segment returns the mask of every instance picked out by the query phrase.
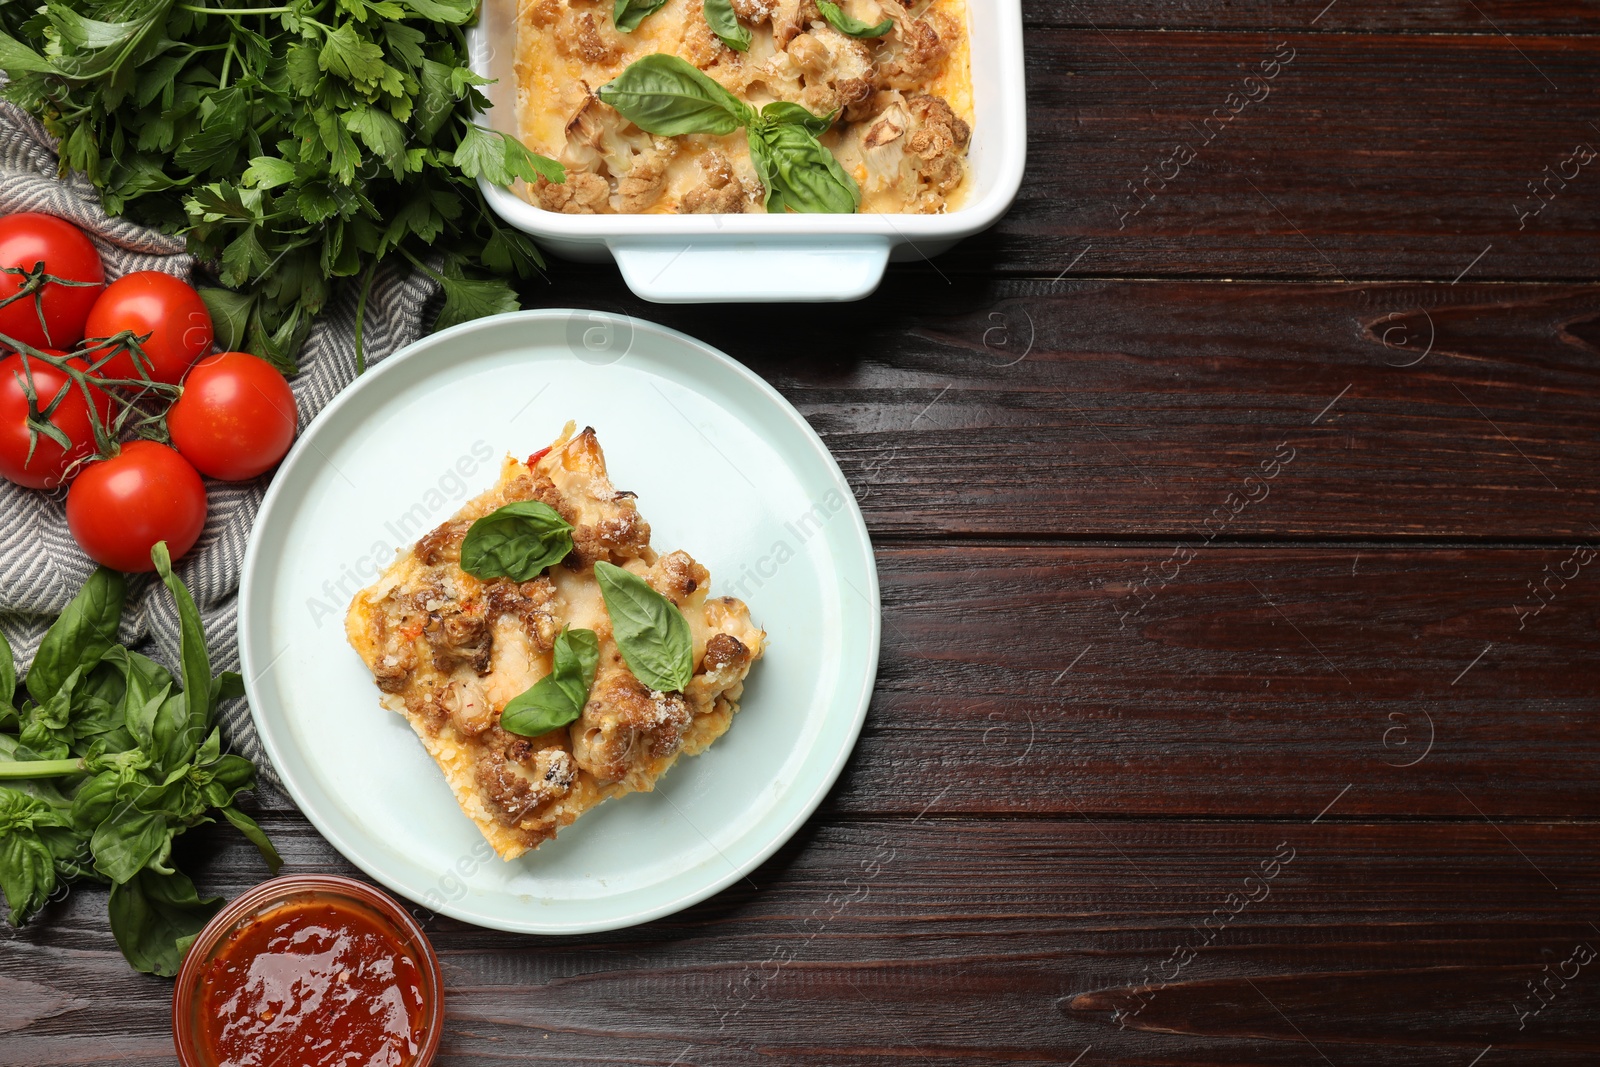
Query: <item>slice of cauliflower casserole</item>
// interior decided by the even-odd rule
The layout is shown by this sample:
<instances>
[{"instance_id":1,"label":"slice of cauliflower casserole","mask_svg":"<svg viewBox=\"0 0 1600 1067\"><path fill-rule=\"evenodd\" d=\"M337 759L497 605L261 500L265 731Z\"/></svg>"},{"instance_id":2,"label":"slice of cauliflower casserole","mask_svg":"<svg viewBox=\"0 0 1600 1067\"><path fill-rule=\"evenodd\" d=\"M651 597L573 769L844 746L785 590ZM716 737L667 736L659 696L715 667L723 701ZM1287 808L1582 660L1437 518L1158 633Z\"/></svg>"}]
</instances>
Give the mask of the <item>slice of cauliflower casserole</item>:
<instances>
[{"instance_id":1,"label":"slice of cauliflower casserole","mask_svg":"<svg viewBox=\"0 0 1600 1067\"><path fill-rule=\"evenodd\" d=\"M497 483L404 551L374 584L356 595L346 616L347 637L374 677L383 706L404 716L443 773L461 808L504 860L522 855L607 798L650 789L680 755L699 754L729 728L751 666L762 653L765 637L739 599L710 596L710 574L684 551L658 555L632 493L613 490L595 431L568 425L554 443L524 462L507 457ZM654 688L636 676L614 630L597 569L626 572L678 611L686 623L683 684L672 692ZM527 501L545 506L567 530L559 551L570 551L535 574L480 578L463 568L463 546L478 520L528 509ZM568 682L573 670L559 647L569 634L590 633L594 654L586 696L580 685L570 705L571 720L531 736L506 729L501 720L509 704L540 690L541 680Z\"/></svg>"}]
</instances>

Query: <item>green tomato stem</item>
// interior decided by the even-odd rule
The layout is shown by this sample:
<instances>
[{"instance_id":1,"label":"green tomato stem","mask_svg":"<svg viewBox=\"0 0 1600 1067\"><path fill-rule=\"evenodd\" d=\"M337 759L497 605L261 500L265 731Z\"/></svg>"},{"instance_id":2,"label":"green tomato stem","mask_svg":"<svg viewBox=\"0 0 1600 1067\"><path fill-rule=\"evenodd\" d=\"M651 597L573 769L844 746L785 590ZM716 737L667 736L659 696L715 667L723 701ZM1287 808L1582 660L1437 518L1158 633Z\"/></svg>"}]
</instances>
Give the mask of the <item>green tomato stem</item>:
<instances>
[{"instance_id":1,"label":"green tomato stem","mask_svg":"<svg viewBox=\"0 0 1600 1067\"><path fill-rule=\"evenodd\" d=\"M60 777L83 773L85 769L84 759L71 759L13 762L0 762L0 780L46 778Z\"/></svg>"}]
</instances>

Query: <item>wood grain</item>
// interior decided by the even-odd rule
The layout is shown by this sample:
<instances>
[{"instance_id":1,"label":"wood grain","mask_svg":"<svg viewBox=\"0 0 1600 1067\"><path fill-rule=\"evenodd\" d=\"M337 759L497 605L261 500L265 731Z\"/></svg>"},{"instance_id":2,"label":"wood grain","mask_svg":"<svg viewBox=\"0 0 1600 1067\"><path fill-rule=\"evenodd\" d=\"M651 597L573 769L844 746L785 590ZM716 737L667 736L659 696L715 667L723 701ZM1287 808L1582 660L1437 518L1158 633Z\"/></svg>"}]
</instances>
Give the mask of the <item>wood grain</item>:
<instances>
[{"instance_id":1,"label":"wood grain","mask_svg":"<svg viewBox=\"0 0 1600 1067\"><path fill-rule=\"evenodd\" d=\"M1321 1062L1307 1038L1338 1064L1460 1065L1493 1042L1498 1062L1578 1064L1592 1047L1592 1020L1600 1006L1596 964L1588 964L1519 1029L1529 981L1600 938L1589 921L1600 901L1593 824L1519 825L1506 832L1480 825L1339 823L1331 817L1315 825L1059 820L873 819L814 825L740 885L676 917L627 931L566 939L508 936L422 915L444 963L449 994L443 1063L819 1064L1068 1062L1093 1045L1092 1063L1299 1064ZM166 982L130 976L103 926L104 892L84 888L46 915L48 924L2 941L7 975L79 1005L3 1037L7 1064L170 1063ZM260 860L230 835L207 829L200 883L232 896L261 877ZM350 869L298 820L267 819L292 871Z\"/></svg>"},{"instance_id":2,"label":"wood grain","mask_svg":"<svg viewBox=\"0 0 1600 1067\"><path fill-rule=\"evenodd\" d=\"M1600 552L1540 551L1209 546L1196 541L1173 547L896 547L878 554L885 606L884 655L875 699L861 743L830 803L830 811L1311 818L1337 793L1344 815L1459 818L1600 817L1594 713L1600 706Z\"/></svg>"},{"instance_id":3,"label":"wood grain","mask_svg":"<svg viewBox=\"0 0 1600 1067\"><path fill-rule=\"evenodd\" d=\"M1503 32L1510 34L1593 34L1600 31L1600 16L1593 6L1576 0L1424 0L1403 4L1374 3L1369 0L1315 0L1293 3L1282 0L1235 0L1224 5L1194 3L1190 0L1024 0L1025 20L1030 27L1087 29L1092 32L1124 29L1145 30L1274 30L1358 33L1423 31L1468 34Z\"/></svg>"},{"instance_id":4,"label":"wood grain","mask_svg":"<svg viewBox=\"0 0 1600 1067\"><path fill-rule=\"evenodd\" d=\"M1031 166L1020 197L999 227L937 260L940 269L1015 270L1055 275L1161 274L1342 279L1423 278L1450 281L1470 268L1472 279L1595 279L1592 249L1600 224L1600 186L1595 163L1567 165L1571 180L1551 179L1542 212L1524 222L1522 215L1539 204L1528 187L1562 165L1576 145L1600 143L1591 104L1600 79L1589 37L1505 37L1487 32L1462 36L1426 34L1181 33L1039 29L1028 36ZM1284 43L1294 59L1266 85L1245 82Z\"/></svg>"},{"instance_id":5,"label":"wood grain","mask_svg":"<svg viewBox=\"0 0 1600 1067\"><path fill-rule=\"evenodd\" d=\"M1600 515L1600 434L1600 287L1552 285L1295 285L1180 281L963 281L957 286L901 272L867 303L785 313L797 328L773 331L768 308L695 309L611 298L600 307L687 330L741 359L777 386L821 433L857 493L873 535L1191 539L1204 534L1207 519L1286 442L1297 457L1273 483L1271 500L1228 523L1225 538L1567 540L1595 537ZM535 295L541 304L591 306L595 284L560 271Z\"/></svg>"}]
</instances>

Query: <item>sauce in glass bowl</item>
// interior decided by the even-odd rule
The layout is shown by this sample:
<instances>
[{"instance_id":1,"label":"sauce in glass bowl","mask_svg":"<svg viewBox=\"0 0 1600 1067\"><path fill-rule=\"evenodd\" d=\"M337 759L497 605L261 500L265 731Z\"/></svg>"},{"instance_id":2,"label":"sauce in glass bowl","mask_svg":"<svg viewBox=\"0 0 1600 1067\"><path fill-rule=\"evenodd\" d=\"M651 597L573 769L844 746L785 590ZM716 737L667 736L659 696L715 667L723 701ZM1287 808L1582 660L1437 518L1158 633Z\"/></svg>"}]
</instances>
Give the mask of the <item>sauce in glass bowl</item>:
<instances>
[{"instance_id":1,"label":"sauce in glass bowl","mask_svg":"<svg viewBox=\"0 0 1600 1067\"><path fill-rule=\"evenodd\" d=\"M416 922L391 899L361 882L328 876L278 878L255 888L225 908L197 938L185 959L174 996L174 1037L184 1067L425 1067L435 1056L442 1017L442 983L436 956Z\"/></svg>"}]
</instances>

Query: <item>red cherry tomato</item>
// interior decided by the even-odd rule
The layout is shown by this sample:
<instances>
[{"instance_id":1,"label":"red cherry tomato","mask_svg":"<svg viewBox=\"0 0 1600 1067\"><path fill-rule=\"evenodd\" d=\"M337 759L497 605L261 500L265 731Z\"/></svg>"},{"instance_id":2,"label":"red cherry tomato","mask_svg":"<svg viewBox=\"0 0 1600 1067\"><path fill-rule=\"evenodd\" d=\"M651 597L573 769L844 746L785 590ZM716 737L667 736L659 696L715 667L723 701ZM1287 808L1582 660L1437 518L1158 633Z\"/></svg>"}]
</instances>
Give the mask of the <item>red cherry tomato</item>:
<instances>
[{"instance_id":1,"label":"red cherry tomato","mask_svg":"<svg viewBox=\"0 0 1600 1067\"><path fill-rule=\"evenodd\" d=\"M96 413L92 417L82 391L68 375L41 360L14 354L0 358L0 476L28 488L49 489L59 486L68 467L95 451L95 439L91 418L97 418L103 427L110 414L110 399L99 388L89 387ZM67 449L44 433L37 433L29 458L30 434L27 422L30 407L24 385L31 380L38 410L72 442ZM65 353L44 347L41 351L59 358ZM80 369L87 369L82 360L74 358L68 361Z\"/></svg>"},{"instance_id":2,"label":"red cherry tomato","mask_svg":"<svg viewBox=\"0 0 1600 1067\"><path fill-rule=\"evenodd\" d=\"M205 358L195 365L183 381L183 392L166 414L173 445L202 473L225 481L240 481L254 478L278 464L292 444L298 422L295 398L284 376L266 361L242 352L227 352Z\"/></svg>"},{"instance_id":3,"label":"red cherry tomato","mask_svg":"<svg viewBox=\"0 0 1600 1067\"><path fill-rule=\"evenodd\" d=\"M85 336L91 339L110 338L127 329L139 336L150 335L141 347L149 361L148 372L154 381L176 384L194 361L212 347L213 323L199 292L182 280L158 271L142 271L126 275L111 283L92 307L85 328ZM139 377L130 354L125 350L114 356L99 372L106 378L134 379Z\"/></svg>"},{"instance_id":4,"label":"red cherry tomato","mask_svg":"<svg viewBox=\"0 0 1600 1067\"><path fill-rule=\"evenodd\" d=\"M24 211L0 218L0 300L13 296L23 287L24 277L9 268L31 271L42 261L48 274L67 280L92 283L78 287L49 282L37 294L18 299L0 309L0 334L35 348L52 347L70 350L83 336L86 319L104 287L104 274L99 254L86 236L73 225L52 215ZM40 324L41 305L45 322Z\"/></svg>"},{"instance_id":5,"label":"red cherry tomato","mask_svg":"<svg viewBox=\"0 0 1600 1067\"><path fill-rule=\"evenodd\" d=\"M151 441L137 440L122 445L118 456L87 465L70 487L65 508L70 532L87 554L98 563L125 572L153 571L150 551L157 542L166 541L173 560L191 550L203 529L207 511L206 493L199 474L175 450Z\"/></svg>"}]
</instances>

